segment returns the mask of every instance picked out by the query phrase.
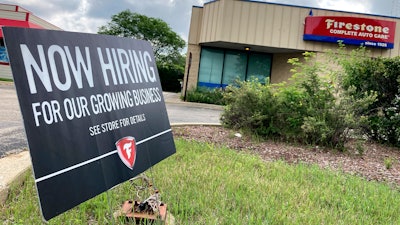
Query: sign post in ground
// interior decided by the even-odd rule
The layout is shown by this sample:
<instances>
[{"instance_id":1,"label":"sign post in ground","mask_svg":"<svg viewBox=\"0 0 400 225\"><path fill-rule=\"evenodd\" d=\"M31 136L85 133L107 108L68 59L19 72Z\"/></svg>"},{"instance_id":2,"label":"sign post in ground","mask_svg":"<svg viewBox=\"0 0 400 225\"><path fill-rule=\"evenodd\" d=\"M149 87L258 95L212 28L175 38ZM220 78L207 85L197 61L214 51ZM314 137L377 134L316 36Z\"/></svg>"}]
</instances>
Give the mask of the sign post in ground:
<instances>
[{"instance_id":1,"label":"sign post in ground","mask_svg":"<svg viewBox=\"0 0 400 225\"><path fill-rule=\"evenodd\" d=\"M162 93L162 90L151 45L145 41L102 35L47 30L4 27L3 32L25 127L41 209L44 219L48 220L101 193L139 174L169 156L175 153L175 147Z\"/></svg>"}]
</instances>

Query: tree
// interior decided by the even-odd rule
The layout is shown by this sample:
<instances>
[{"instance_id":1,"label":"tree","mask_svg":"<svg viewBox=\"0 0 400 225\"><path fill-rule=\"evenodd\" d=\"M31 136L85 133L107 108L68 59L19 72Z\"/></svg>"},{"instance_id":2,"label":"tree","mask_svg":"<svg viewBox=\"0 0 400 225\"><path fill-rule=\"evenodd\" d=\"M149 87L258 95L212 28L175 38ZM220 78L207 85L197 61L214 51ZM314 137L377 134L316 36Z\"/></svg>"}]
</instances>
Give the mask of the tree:
<instances>
[{"instance_id":1,"label":"tree","mask_svg":"<svg viewBox=\"0 0 400 225\"><path fill-rule=\"evenodd\" d=\"M174 62L180 55L180 51L185 45L185 41L169 27L167 23L158 18L147 17L147 16L132 12L129 10L125 10L111 17L111 22L104 26L100 26L98 33L118 36L123 37L129 37L149 41L153 48L157 64L164 64Z\"/></svg>"},{"instance_id":2,"label":"tree","mask_svg":"<svg viewBox=\"0 0 400 225\"><path fill-rule=\"evenodd\" d=\"M100 27L98 33L123 37L127 37L149 41L152 45L157 64L158 69L162 86L164 91L168 91L179 92L181 87L179 80L183 79L185 64L185 57L180 52L185 45L185 41L169 27L167 23L160 19L149 17L136 13L134 13L129 10L125 10L115 15L113 15L111 21L106 25Z\"/></svg>"}]
</instances>

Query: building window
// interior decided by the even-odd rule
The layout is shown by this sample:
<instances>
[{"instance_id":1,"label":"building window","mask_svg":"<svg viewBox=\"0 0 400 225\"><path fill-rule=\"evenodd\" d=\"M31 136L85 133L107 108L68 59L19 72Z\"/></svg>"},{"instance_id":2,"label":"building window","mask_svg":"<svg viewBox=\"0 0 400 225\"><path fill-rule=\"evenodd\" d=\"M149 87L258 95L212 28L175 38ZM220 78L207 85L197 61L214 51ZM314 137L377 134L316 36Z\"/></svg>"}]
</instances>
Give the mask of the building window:
<instances>
[{"instance_id":1,"label":"building window","mask_svg":"<svg viewBox=\"0 0 400 225\"><path fill-rule=\"evenodd\" d=\"M199 86L216 87L220 87L221 82L221 78L223 66L224 54L223 50L215 49L203 49L201 53L201 61L199 71Z\"/></svg>"},{"instance_id":2,"label":"building window","mask_svg":"<svg viewBox=\"0 0 400 225\"><path fill-rule=\"evenodd\" d=\"M249 56L248 65L247 76L246 80L254 79L254 78L258 79L259 82L264 83L266 82L266 78L270 78L271 68L271 58L270 56L266 57L266 55L262 54L250 54Z\"/></svg>"},{"instance_id":3,"label":"building window","mask_svg":"<svg viewBox=\"0 0 400 225\"><path fill-rule=\"evenodd\" d=\"M246 78L246 73L247 55L245 52L233 51L230 50L225 52L224 69L223 68L222 80L222 84L231 84L236 80L245 80Z\"/></svg>"},{"instance_id":4,"label":"building window","mask_svg":"<svg viewBox=\"0 0 400 225\"><path fill-rule=\"evenodd\" d=\"M250 80L256 78L262 83L266 83L266 78L270 78L271 66L271 55L269 54L230 50L226 50L203 47L202 49L200 62L199 73L198 86L202 86L214 88L219 87L225 87L230 84L231 84L236 80Z\"/></svg>"},{"instance_id":5,"label":"building window","mask_svg":"<svg viewBox=\"0 0 400 225\"><path fill-rule=\"evenodd\" d=\"M0 64L3 64L8 65L9 63L8 55L4 44L4 41L1 37L0 42Z\"/></svg>"}]
</instances>

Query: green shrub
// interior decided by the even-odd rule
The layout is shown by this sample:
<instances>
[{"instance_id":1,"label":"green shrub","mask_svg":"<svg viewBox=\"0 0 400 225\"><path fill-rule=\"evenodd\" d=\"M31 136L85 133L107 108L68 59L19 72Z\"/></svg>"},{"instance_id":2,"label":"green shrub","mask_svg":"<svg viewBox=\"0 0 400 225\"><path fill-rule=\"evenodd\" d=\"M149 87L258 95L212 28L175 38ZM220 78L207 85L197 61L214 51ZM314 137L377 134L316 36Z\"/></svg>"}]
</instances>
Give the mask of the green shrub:
<instances>
[{"instance_id":1,"label":"green shrub","mask_svg":"<svg viewBox=\"0 0 400 225\"><path fill-rule=\"evenodd\" d=\"M397 159L395 159L391 157L388 157L384 159L384 164L386 169L390 170L393 166L393 165L396 160Z\"/></svg>"},{"instance_id":2,"label":"green shrub","mask_svg":"<svg viewBox=\"0 0 400 225\"><path fill-rule=\"evenodd\" d=\"M396 146L400 146L400 102L399 98L400 94L399 86L400 78L400 57L390 58L372 58L368 57L368 53L363 47L352 51L348 57L339 57L339 63L343 69L338 75L340 84L346 92L351 92L356 102L370 95L376 95L376 100L367 107L359 108L357 114L366 118L362 124L365 133L371 138L380 142L391 144ZM343 50L341 48L338 55L343 54Z\"/></svg>"},{"instance_id":3,"label":"green shrub","mask_svg":"<svg viewBox=\"0 0 400 225\"><path fill-rule=\"evenodd\" d=\"M347 133L350 127L354 129L353 117L352 106L346 105L344 101L337 101L335 96L337 92L334 85L332 85L334 81L328 69L315 60L315 54L306 52L304 56L305 61L301 63L299 59L292 59L288 61L295 67L292 70L294 73L290 83L281 87L281 100L286 106L291 103L292 98L286 93L296 93L300 98L298 99L299 103L297 107L283 107L281 110L287 114L286 120L294 121L293 118L296 118L296 124L292 123L288 124L292 131L285 132L285 136L292 139L296 137L306 144L314 144L342 148L348 137Z\"/></svg>"},{"instance_id":4,"label":"green shrub","mask_svg":"<svg viewBox=\"0 0 400 225\"><path fill-rule=\"evenodd\" d=\"M5 78L0 78L0 81L11 82L13 82L13 79Z\"/></svg>"},{"instance_id":5,"label":"green shrub","mask_svg":"<svg viewBox=\"0 0 400 225\"><path fill-rule=\"evenodd\" d=\"M181 84L180 82L183 78L183 70L179 66L173 65L157 65L158 73L159 71L160 80L163 91L172 92L180 92L181 90Z\"/></svg>"},{"instance_id":6,"label":"green shrub","mask_svg":"<svg viewBox=\"0 0 400 225\"><path fill-rule=\"evenodd\" d=\"M273 136L279 134L277 115L278 103L277 99L273 96L274 91L273 91L271 86L267 85L263 85L256 80L252 80L248 82L244 81L238 81L235 86L231 85L226 88L224 95L224 99L227 105L222 115L221 121L228 127L247 130L253 132L258 135L267 136Z\"/></svg>"},{"instance_id":7,"label":"green shrub","mask_svg":"<svg viewBox=\"0 0 400 225\"><path fill-rule=\"evenodd\" d=\"M255 134L270 137L278 137L285 140L301 142L301 143L334 147L342 149L349 136L350 130L354 135L359 129L359 125L363 119L355 113L361 107L368 107L370 103L374 102L374 95L368 95L356 99L349 95L350 92L339 91L340 85L334 85L335 81L329 70L315 60L315 53L305 52L303 62L296 58L288 60L295 67L291 70L294 74L288 83L284 82L276 85L263 85L256 81L241 82L236 86L229 86L224 94L227 105L222 117L222 121L226 126L238 129L249 130Z\"/></svg>"},{"instance_id":8,"label":"green shrub","mask_svg":"<svg viewBox=\"0 0 400 225\"><path fill-rule=\"evenodd\" d=\"M221 105L225 105L225 103L223 99L223 90L221 89L214 89L203 87L197 87L196 89L187 91L186 97L186 101L193 102L203 103Z\"/></svg>"},{"instance_id":9,"label":"green shrub","mask_svg":"<svg viewBox=\"0 0 400 225\"><path fill-rule=\"evenodd\" d=\"M286 140L292 140L310 144L315 144L342 148L349 137L355 137L366 134L374 140L400 146L400 57L390 58L371 58L366 48L362 47L350 52L345 51L345 46L340 45L340 50L330 53L330 60L339 66L327 68L320 64L314 58L316 54L305 52L303 61L296 58L288 60L295 68L291 71L295 73L288 83L282 83L275 85L262 85L255 81L245 82L239 82L239 85L228 87L224 97L228 104L223 115L222 121L226 126L235 128L246 129L256 134L269 137L276 136Z\"/></svg>"}]
</instances>

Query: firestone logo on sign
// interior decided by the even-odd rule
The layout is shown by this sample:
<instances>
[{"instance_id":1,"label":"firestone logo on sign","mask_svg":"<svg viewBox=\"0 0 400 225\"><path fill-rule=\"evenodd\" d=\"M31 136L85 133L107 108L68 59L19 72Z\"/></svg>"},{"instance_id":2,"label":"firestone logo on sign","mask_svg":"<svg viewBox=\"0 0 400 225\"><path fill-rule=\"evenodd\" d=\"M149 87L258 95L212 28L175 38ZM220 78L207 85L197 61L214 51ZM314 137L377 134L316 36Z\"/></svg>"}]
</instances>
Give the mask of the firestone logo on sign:
<instances>
[{"instance_id":1,"label":"firestone logo on sign","mask_svg":"<svg viewBox=\"0 0 400 225\"><path fill-rule=\"evenodd\" d=\"M341 41L345 44L370 46L384 48L394 48L394 43L396 22L391 21L354 17L344 17L322 16L310 16L306 18L303 40L308 40L326 42L336 42Z\"/></svg>"},{"instance_id":2,"label":"firestone logo on sign","mask_svg":"<svg viewBox=\"0 0 400 225\"><path fill-rule=\"evenodd\" d=\"M135 138L133 137L128 136L120 139L115 143L117 150L119 156L122 161L128 168L133 169L134 164L136 159L136 145Z\"/></svg>"}]
</instances>

